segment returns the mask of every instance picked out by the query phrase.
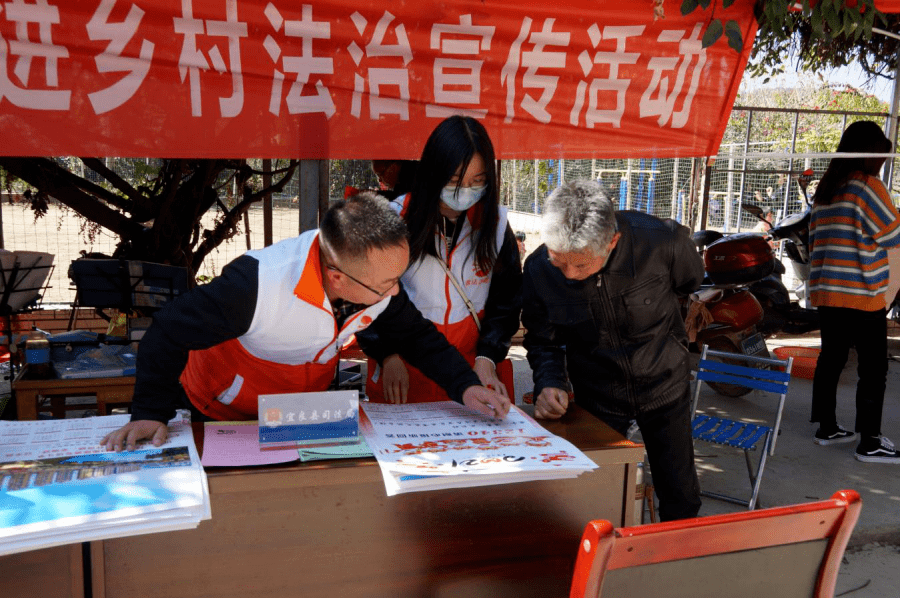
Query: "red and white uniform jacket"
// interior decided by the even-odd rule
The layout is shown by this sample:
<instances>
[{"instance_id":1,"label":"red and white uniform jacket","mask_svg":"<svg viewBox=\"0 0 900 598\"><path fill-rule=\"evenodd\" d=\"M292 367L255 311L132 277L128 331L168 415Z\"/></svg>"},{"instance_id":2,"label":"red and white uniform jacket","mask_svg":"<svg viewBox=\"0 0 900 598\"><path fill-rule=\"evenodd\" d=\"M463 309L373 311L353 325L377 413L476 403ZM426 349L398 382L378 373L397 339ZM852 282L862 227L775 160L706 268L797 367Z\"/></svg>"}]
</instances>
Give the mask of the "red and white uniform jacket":
<instances>
[{"instance_id":1,"label":"red and white uniform jacket","mask_svg":"<svg viewBox=\"0 0 900 598\"><path fill-rule=\"evenodd\" d=\"M480 227L480 211L477 204L460 217L455 243L448 252L448 241L439 230L435 233L435 241L438 252L466 293L483 326L480 333L467 305L435 256L426 255L406 271L401 281L412 302L434 324L472 365L477 355L484 355L499 365L506 355L512 335L518 330L521 305L521 270L516 242L507 220L507 210L501 206L496 229L484 232L491 235L496 246L499 267L487 272L481 271L475 263L475 247ZM413 368L408 368L410 376L410 401L431 401L448 400L446 393ZM379 375L381 371L374 360L369 361L366 393L371 401L384 401ZM391 203L404 216L409 195L404 195ZM513 395L511 365L504 381L511 398Z\"/></svg>"},{"instance_id":2,"label":"red and white uniform jacket","mask_svg":"<svg viewBox=\"0 0 900 598\"><path fill-rule=\"evenodd\" d=\"M156 315L140 346L132 418L168 421L177 405L179 374L184 393L199 410L216 420L256 420L258 395L326 390L335 376L340 349L358 332L371 325L379 338L412 360L447 387L453 400L461 401L463 390L479 381L463 359L416 309L402 292L352 314L338 330L331 304L324 292L317 231L311 231L266 248L249 252L227 266L220 277L172 301Z\"/></svg>"},{"instance_id":3,"label":"red and white uniform jacket","mask_svg":"<svg viewBox=\"0 0 900 598\"><path fill-rule=\"evenodd\" d=\"M321 277L318 235L305 235L279 243L268 250L251 251L246 254L259 262L257 305L249 330L239 337L202 351L192 351L180 380L190 400L204 413L218 420L256 418L258 395L284 392L285 388L325 390L335 376L340 348L358 331L366 327L387 307L390 296L348 318L341 329L337 330L334 314L324 291Z\"/></svg>"}]
</instances>

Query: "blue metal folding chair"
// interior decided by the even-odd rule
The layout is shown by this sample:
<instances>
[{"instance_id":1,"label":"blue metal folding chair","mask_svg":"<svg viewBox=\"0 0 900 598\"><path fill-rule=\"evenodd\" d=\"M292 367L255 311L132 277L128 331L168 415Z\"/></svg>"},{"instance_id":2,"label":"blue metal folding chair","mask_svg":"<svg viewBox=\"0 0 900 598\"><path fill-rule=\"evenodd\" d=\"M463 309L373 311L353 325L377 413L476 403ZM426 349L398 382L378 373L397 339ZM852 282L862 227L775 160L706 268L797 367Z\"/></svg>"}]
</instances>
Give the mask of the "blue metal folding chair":
<instances>
[{"instance_id":1,"label":"blue metal folding chair","mask_svg":"<svg viewBox=\"0 0 900 598\"><path fill-rule=\"evenodd\" d=\"M698 366L697 380L692 403L692 434L694 439L743 450L747 466L752 492L749 500L708 491L700 492L706 496L746 506L752 511L757 505L758 496L767 457L773 455L781 424L782 414L794 358L785 359L767 358L711 350L704 344ZM780 395L771 425L762 425L746 421L716 417L697 412L701 386L703 381L733 384ZM756 449L761 440L763 446L755 471L749 453ZM728 361L713 361L712 357ZM737 361L748 365L736 365Z\"/></svg>"}]
</instances>

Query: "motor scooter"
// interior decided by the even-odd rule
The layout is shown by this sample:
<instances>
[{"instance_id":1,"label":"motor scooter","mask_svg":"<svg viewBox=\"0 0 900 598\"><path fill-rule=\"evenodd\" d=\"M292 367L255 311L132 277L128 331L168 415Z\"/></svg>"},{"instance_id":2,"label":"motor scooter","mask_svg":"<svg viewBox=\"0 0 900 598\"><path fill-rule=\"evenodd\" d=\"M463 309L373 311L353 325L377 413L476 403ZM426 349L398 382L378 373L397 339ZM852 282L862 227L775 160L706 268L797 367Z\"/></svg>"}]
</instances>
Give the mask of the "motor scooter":
<instances>
[{"instance_id":1,"label":"motor scooter","mask_svg":"<svg viewBox=\"0 0 900 598\"><path fill-rule=\"evenodd\" d=\"M807 193L807 188L814 172L810 169L798 176L798 184L805 200L806 206L803 212L789 216L771 226L765 235L774 241L784 241L784 251L790 260L795 276L800 282L794 290L799 301L792 301L788 291L780 278L784 271L783 267L768 277L752 284L750 290L760 301L766 314L759 327L765 336L778 332L802 334L819 328L819 316L817 310L810 308L808 304L808 284L810 263L809 240L809 230L811 206ZM742 204L743 209L765 222L762 208L753 204Z\"/></svg>"},{"instance_id":2,"label":"motor scooter","mask_svg":"<svg viewBox=\"0 0 900 598\"><path fill-rule=\"evenodd\" d=\"M703 256L707 280L698 292L691 295L685 311L685 322L692 350L697 351L704 344L715 350L739 354L768 357L769 353L764 337L756 326L763 321L764 311L759 301L749 290L749 283L765 278L773 272L777 261L770 245L761 235L753 233L739 233L725 237L713 231L698 231L693 238ZM710 382L710 386L722 395L738 397L748 393L750 388L721 382Z\"/></svg>"}]
</instances>

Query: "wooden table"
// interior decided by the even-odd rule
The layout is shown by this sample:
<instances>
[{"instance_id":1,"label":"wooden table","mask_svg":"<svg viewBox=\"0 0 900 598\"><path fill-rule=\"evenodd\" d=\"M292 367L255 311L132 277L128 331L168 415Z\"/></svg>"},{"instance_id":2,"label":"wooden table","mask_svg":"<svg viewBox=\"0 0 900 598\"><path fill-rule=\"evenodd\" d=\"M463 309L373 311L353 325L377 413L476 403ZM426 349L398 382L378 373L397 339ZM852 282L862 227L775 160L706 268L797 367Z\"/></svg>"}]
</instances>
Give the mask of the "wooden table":
<instances>
[{"instance_id":1,"label":"wooden table","mask_svg":"<svg viewBox=\"0 0 900 598\"><path fill-rule=\"evenodd\" d=\"M84 562L82 556L82 543L38 550L0 557L0 597L5 598L85 598Z\"/></svg>"},{"instance_id":2,"label":"wooden table","mask_svg":"<svg viewBox=\"0 0 900 598\"><path fill-rule=\"evenodd\" d=\"M631 443L581 409L573 406L563 420L545 424L550 431L571 441L601 466L596 470L571 480L539 481L472 488L411 493L387 498L379 469L373 458L250 468L217 468L208 470L213 520L202 522L197 529L100 541L90 544L93 598L288 597L440 597L567 596L581 533L589 519L605 518L620 526L633 523L636 463L643 460L644 447Z\"/></svg>"},{"instance_id":3,"label":"wooden table","mask_svg":"<svg viewBox=\"0 0 900 598\"><path fill-rule=\"evenodd\" d=\"M77 379L30 379L27 365L18 373L11 386L15 398L19 420L36 420L39 411L51 411L53 418L64 418L66 410L92 408L94 404L67 405L65 399L71 396L95 395L96 399L96 407L98 415L107 415L110 407L114 405L127 405L131 403L135 380L134 376ZM43 398L50 398L50 408L41 408L40 403Z\"/></svg>"}]
</instances>

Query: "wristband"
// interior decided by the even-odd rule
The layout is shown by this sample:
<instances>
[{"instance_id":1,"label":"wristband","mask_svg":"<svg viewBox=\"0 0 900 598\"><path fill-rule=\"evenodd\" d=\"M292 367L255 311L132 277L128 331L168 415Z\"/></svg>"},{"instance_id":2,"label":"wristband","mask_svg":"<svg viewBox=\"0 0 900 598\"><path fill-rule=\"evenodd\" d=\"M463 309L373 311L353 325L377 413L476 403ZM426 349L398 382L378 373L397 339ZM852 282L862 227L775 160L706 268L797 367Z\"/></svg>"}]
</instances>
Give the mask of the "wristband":
<instances>
[{"instance_id":1,"label":"wristband","mask_svg":"<svg viewBox=\"0 0 900 598\"><path fill-rule=\"evenodd\" d=\"M477 359L482 359L487 361L491 363L495 368L496 370L496 364L493 360L488 357L481 355L479 355L474 359L479 360Z\"/></svg>"}]
</instances>

